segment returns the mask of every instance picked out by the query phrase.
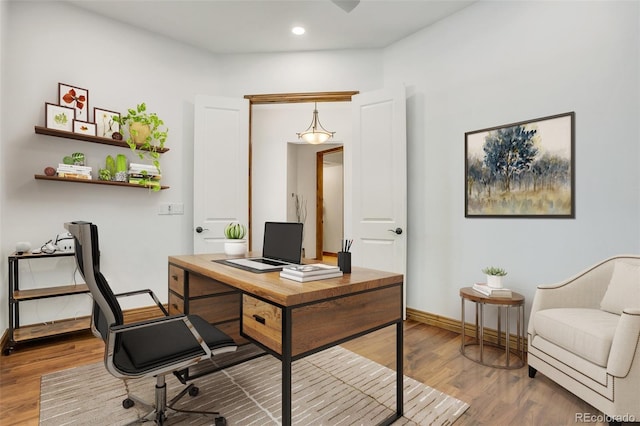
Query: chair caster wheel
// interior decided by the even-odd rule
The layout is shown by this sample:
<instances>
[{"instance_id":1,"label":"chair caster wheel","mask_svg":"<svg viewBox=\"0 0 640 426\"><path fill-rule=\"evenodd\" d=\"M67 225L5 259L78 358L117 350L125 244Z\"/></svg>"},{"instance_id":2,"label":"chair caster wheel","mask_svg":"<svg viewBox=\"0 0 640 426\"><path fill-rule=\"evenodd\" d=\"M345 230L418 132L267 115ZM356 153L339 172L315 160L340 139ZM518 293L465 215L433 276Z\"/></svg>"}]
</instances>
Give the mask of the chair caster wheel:
<instances>
[{"instance_id":1,"label":"chair caster wheel","mask_svg":"<svg viewBox=\"0 0 640 426\"><path fill-rule=\"evenodd\" d=\"M189 389L189 395L193 397L197 396L199 393L199 388L194 386Z\"/></svg>"},{"instance_id":2,"label":"chair caster wheel","mask_svg":"<svg viewBox=\"0 0 640 426\"><path fill-rule=\"evenodd\" d=\"M122 401L122 406L126 409L128 409L134 406L135 404L135 403L132 399L128 398L127 398Z\"/></svg>"},{"instance_id":3,"label":"chair caster wheel","mask_svg":"<svg viewBox=\"0 0 640 426\"><path fill-rule=\"evenodd\" d=\"M226 426L227 424L226 418L224 417L216 417L215 420L215 426Z\"/></svg>"}]
</instances>

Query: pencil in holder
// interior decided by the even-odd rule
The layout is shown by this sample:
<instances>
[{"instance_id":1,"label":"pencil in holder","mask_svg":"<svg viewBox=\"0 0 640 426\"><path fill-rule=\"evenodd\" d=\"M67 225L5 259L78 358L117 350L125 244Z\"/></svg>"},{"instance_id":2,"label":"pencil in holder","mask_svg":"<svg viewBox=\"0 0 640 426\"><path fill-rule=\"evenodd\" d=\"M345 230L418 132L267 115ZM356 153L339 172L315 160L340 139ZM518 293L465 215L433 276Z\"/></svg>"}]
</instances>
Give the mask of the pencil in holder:
<instances>
[{"instance_id":1,"label":"pencil in holder","mask_svg":"<svg viewBox=\"0 0 640 426\"><path fill-rule=\"evenodd\" d=\"M351 252L340 251L339 253L338 251L338 266L340 270L344 273L351 273Z\"/></svg>"}]
</instances>

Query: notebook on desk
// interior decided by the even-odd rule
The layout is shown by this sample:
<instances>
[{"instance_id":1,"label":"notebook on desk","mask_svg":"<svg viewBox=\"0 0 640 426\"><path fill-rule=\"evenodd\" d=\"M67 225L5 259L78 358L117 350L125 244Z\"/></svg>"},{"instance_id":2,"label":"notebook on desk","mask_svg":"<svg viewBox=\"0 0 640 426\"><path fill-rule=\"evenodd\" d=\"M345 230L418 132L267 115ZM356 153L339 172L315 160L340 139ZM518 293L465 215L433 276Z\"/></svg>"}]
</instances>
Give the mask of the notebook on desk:
<instances>
[{"instance_id":1,"label":"notebook on desk","mask_svg":"<svg viewBox=\"0 0 640 426\"><path fill-rule=\"evenodd\" d=\"M300 264L301 258L303 227L303 223L287 222L266 222L264 230L263 249L262 257L231 259L225 259L223 263L236 267L258 273L274 271L280 271L285 265Z\"/></svg>"}]
</instances>

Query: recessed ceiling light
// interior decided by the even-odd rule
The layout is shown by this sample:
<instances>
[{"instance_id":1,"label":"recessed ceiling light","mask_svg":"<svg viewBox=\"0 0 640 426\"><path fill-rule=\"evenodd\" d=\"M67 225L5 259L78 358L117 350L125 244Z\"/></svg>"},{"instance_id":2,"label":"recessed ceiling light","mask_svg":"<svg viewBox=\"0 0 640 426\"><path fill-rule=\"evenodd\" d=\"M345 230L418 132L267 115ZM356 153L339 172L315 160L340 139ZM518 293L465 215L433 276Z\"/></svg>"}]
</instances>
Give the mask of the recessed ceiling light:
<instances>
[{"instance_id":1,"label":"recessed ceiling light","mask_svg":"<svg viewBox=\"0 0 640 426\"><path fill-rule=\"evenodd\" d=\"M302 35L305 33L305 29L303 27L297 26L295 27L293 27L291 31L292 31L293 34L298 35Z\"/></svg>"}]
</instances>

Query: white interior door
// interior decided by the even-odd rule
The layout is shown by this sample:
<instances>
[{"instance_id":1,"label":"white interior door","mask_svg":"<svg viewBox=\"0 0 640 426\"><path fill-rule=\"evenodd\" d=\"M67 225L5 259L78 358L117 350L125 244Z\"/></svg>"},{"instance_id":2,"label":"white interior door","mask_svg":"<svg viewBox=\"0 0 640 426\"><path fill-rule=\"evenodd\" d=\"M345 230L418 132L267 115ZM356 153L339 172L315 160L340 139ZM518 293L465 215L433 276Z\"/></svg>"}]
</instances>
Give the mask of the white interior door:
<instances>
[{"instance_id":1,"label":"white interior door","mask_svg":"<svg viewBox=\"0 0 640 426\"><path fill-rule=\"evenodd\" d=\"M350 148L345 145L345 155L349 154L352 169L350 178L351 194L346 194L349 185L345 185L345 200L351 200L351 221L351 236L347 232L346 237L355 239L352 246L352 265L405 274L406 284L406 236L407 210L406 183L407 179L406 164L406 108L404 87L359 94L353 97L353 143Z\"/></svg>"},{"instance_id":2,"label":"white interior door","mask_svg":"<svg viewBox=\"0 0 640 426\"><path fill-rule=\"evenodd\" d=\"M194 133L194 238L194 254L223 252L224 228L229 222L237 222L248 225L248 160L249 102L245 99L217 97L198 95L195 100Z\"/></svg>"}]
</instances>

